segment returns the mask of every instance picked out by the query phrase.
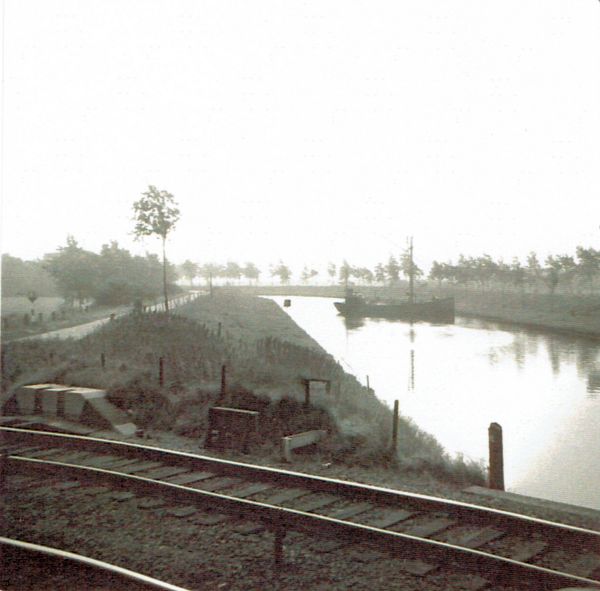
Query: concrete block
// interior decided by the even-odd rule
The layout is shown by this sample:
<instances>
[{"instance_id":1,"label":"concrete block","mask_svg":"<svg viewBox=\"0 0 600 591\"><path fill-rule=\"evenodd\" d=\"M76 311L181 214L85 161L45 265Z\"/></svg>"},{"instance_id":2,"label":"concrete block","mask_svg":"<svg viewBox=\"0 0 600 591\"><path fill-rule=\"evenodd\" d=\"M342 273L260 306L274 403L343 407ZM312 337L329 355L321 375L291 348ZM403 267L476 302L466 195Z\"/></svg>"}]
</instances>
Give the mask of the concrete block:
<instances>
[{"instance_id":1,"label":"concrete block","mask_svg":"<svg viewBox=\"0 0 600 591\"><path fill-rule=\"evenodd\" d=\"M79 420L83 412L86 400L92 398L102 398L106 396L106 392L104 390L76 387L72 387L64 394L65 404L65 417L71 420Z\"/></svg>"},{"instance_id":2,"label":"concrete block","mask_svg":"<svg viewBox=\"0 0 600 591\"><path fill-rule=\"evenodd\" d=\"M33 385L28 385L20 387L15 393L19 413L25 415L41 414L41 401L39 397L39 393L47 388L57 386L54 384L37 384Z\"/></svg>"},{"instance_id":3,"label":"concrete block","mask_svg":"<svg viewBox=\"0 0 600 591\"><path fill-rule=\"evenodd\" d=\"M57 417L65 417L65 392L69 391L69 387L65 386L52 386L38 392L38 396L41 398L42 414Z\"/></svg>"},{"instance_id":4,"label":"concrete block","mask_svg":"<svg viewBox=\"0 0 600 591\"><path fill-rule=\"evenodd\" d=\"M326 435L326 431L322 430L314 430L284 437L282 439L282 456L286 461L291 462L292 460L292 451L295 449L316 443L322 439Z\"/></svg>"},{"instance_id":5,"label":"concrete block","mask_svg":"<svg viewBox=\"0 0 600 591\"><path fill-rule=\"evenodd\" d=\"M132 423L127 415L108 401L105 397L91 397L86 400L87 409L90 413L90 419L96 423L103 424L126 436L134 435L137 429L136 425Z\"/></svg>"}]
</instances>

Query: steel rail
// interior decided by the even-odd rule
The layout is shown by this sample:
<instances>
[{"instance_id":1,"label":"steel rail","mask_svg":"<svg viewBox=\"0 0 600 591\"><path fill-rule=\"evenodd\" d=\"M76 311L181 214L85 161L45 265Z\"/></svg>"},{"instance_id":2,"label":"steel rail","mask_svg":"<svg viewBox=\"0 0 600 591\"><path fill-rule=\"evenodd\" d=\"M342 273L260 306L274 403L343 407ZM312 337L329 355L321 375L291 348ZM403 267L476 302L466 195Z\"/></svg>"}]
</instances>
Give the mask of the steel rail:
<instances>
[{"instance_id":1,"label":"steel rail","mask_svg":"<svg viewBox=\"0 0 600 591\"><path fill-rule=\"evenodd\" d=\"M43 459L8 456L6 461L27 471L31 466L65 474L70 477L111 482L120 489L137 489L152 494L168 495L169 499L217 506L225 512L264 522L272 530L297 529L320 533L327 532L335 536L342 535L350 540L364 542L386 551L395 550L403 557L422 557L424 548L448 559L460 557L461 563L478 571L485 570L487 576L491 573L499 580L509 577L511 581L521 581L525 578L534 580L538 589L545 588L549 589L567 584L582 584L600 588L600 581L523 562L478 550L430 539L290 508L278 506L210 491L201 490L132 474L124 474L117 471Z\"/></svg>"},{"instance_id":2,"label":"steel rail","mask_svg":"<svg viewBox=\"0 0 600 591\"><path fill-rule=\"evenodd\" d=\"M0 546L12 548L30 554L47 556L57 560L63 560L80 565L98 572L117 576L130 582L132 581L150 589L156 589L164 591L189 591L185 588L171 584L143 574L115 565L92 558L71 552L51 547L0 536Z\"/></svg>"},{"instance_id":3,"label":"steel rail","mask_svg":"<svg viewBox=\"0 0 600 591\"><path fill-rule=\"evenodd\" d=\"M480 520L501 522L502 526L523 533L523 528L562 535L569 534L594 540L600 544L600 531L566 524L503 510L450 499L331 478L205 456L191 453L120 441L7 427L0 427L0 437L26 441L37 440L43 445L58 445L62 447L73 447L80 451L92 451L102 453L118 453L131 457L157 460L173 465L180 465L195 469L211 470L240 477L274 481L284 486L300 486L314 491L338 494L357 499L397 504L401 502L420 509L448 511L467 520Z\"/></svg>"}]
</instances>

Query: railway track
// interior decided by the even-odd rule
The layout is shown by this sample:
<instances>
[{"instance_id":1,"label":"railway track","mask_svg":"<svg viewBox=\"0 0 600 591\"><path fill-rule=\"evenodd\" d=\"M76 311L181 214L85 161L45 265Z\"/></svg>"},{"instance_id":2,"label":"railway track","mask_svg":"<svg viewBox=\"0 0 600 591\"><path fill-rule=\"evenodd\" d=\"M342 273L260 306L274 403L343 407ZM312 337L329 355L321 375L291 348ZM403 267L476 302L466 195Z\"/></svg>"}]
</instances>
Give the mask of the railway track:
<instances>
[{"instance_id":1,"label":"railway track","mask_svg":"<svg viewBox=\"0 0 600 591\"><path fill-rule=\"evenodd\" d=\"M0 552L2 556L2 574L0 574L0 585L22 590L40 588L52 588L54 583L63 588L82 588L100 590L128 589L128 591L188 591L185 589L121 567L74 553L54 548L5 537L0 537ZM39 571L37 577L32 574L32 570Z\"/></svg>"},{"instance_id":2,"label":"railway track","mask_svg":"<svg viewBox=\"0 0 600 591\"><path fill-rule=\"evenodd\" d=\"M267 529L274 533L274 556L276 566L281 567L283 540L287 532L295 530L326 538L319 544L324 551L347 544L364 543L403 559L408 571L424 577L435 570L457 566L478 578L480 588L498 584L536 589L558 589L566 587L600 588L600 532L456 501L286 471L135 444L4 427L0 429L0 452L3 456L4 471L10 475L48 473L51 477L98 487L108 487L117 494L157 497L190 513L196 507L210 507L217 522L226 513L247 520L246 533Z\"/></svg>"}]
</instances>

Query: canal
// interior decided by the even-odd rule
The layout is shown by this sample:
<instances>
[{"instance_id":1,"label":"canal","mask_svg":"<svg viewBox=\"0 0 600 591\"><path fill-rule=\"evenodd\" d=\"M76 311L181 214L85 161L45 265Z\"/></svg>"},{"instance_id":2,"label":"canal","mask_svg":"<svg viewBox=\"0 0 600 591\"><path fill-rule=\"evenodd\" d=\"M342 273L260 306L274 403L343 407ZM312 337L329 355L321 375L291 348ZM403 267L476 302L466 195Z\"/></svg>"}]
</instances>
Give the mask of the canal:
<instances>
[{"instance_id":1,"label":"canal","mask_svg":"<svg viewBox=\"0 0 600 591\"><path fill-rule=\"evenodd\" d=\"M283 309L311 336L364 384L369 381L377 396L392 407L394 399L399 400L401 413L413 419L418 426L435 436L449 453L487 462L487 429L492 421L503 426L506 488L513 492L600 509L600 343L585 338L547 333L484 321L458 317L452 326L371 319L350 323L336 313L332 298L292 297L292 306ZM284 297L272 297L278 304L283 305Z\"/></svg>"}]
</instances>

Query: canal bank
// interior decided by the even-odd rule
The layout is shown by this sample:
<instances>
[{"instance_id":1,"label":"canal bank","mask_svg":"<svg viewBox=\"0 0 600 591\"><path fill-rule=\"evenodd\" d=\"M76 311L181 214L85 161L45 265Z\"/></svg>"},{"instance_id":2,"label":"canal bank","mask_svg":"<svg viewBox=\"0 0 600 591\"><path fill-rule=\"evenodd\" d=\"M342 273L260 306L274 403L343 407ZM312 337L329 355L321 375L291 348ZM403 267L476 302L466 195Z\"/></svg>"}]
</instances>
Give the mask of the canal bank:
<instances>
[{"instance_id":1,"label":"canal bank","mask_svg":"<svg viewBox=\"0 0 600 591\"><path fill-rule=\"evenodd\" d=\"M478 319L504 323L508 325L583 337L600 341L600 296L594 295L570 294L527 293L520 291L482 291L478 289L444 286L439 289L427 284L419 284L416 291L418 299L428 300L432 297L455 297L456 315ZM272 296L336 298L340 300L344 299L344 287L339 285L308 286L310 285L282 286L227 286L224 290L252 295ZM367 298L405 298L407 286L402 282L397 286L392 288L387 286L354 286L353 290Z\"/></svg>"},{"instance_id":2,"label":"canal bank","mask_svg":"<svg viewBox=\"0 0 600 591\"><path fill-rule=\"evenodd\" d=\"M483 473L480 465L449 458L437 441L405 416L400 416L397 455L390 449L392 415L390 409L348 372L275 303L264 299L216 292L214 297L201 297L193 303L184 305L168 318L161 313L118 318L79 340L39 340L12 342L5 345L3 387L8 391L20 383L59 383L105 389L111 401L131 415L132 421L148 432L161 431L198 439L206 434L208 408L217 404L260 409L265 421L261 442L256 451L271 459L279 455L280 437L315 429L324 429L330 434L319 448L322 463L349 465L376 465L406 474L428 473L432 478L461 485L482 482ZM306 378L326 379L331 389L314 395L309 408L304 407ZM164 384L157 383L160 359ZM223 396L223 366L225 370L226 392Z\"/></svg>"}]
</instances>

